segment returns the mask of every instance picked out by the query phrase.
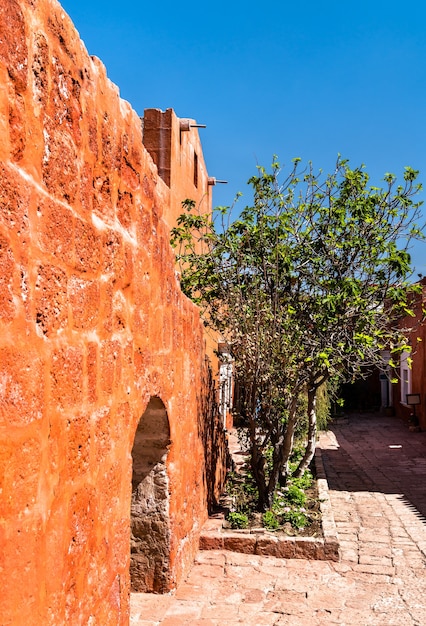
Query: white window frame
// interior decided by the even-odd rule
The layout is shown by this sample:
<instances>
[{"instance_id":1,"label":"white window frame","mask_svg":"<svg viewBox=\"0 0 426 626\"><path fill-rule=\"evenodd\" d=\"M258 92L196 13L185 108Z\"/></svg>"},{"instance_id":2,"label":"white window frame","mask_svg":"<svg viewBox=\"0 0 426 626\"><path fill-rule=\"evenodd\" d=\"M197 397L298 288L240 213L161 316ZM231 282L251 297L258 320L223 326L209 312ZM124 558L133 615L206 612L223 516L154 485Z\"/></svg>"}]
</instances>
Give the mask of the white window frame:
<instances>
[{"instance_id":1,"label":"white window frame","mask_svg":"<svg viewBox=\"0 0 426 626\"><path fill-rule=\"evenodd\" d=\"M232 407L233 391L233 361L231 355L225 352L221 352L220 356L219 379L219 391L220 395L219 402L219 409L226 429L226 419L227 413L231 411Z\"/></svg>"},{"instance_id":2,"label":"white window frame","mask_svg":"<svg viewBox=\"0 0 426 626\"><path fill-rule=\"evenodd\" d=\"M400 375L401 397L401 403L407 406L407 400L406 396L412 392L412 368L408 364L408 359L411 358L411 354L405 351L401 354L400 361Z\"/></svg>"},{"instance_id":3,"label":"white window frame","mask_svg":"<svg viewBox=\"0 0 426 626\"><path fill-rule=\"evenodd\" d=\"M393 406L393 397L391 379L391 369L389 365L390 357L391 359L390 351L382 351L381 355L386 366L386 367L380 375L381 393L381 406L384 408L389 408Z\"/></svg>"}]
</instances>

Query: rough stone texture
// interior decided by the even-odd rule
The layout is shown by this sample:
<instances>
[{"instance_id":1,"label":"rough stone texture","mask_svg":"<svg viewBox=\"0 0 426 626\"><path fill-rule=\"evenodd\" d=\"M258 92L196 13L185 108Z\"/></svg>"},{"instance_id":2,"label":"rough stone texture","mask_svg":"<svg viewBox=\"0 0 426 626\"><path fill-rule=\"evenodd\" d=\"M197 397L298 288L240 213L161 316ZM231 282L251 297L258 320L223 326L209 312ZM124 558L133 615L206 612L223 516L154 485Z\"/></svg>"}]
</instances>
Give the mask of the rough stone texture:
<instances>
[{"instance_id":1,"label":"rough stone texture","mask_svg":"<svg viewBox=\"0 0 426 626\"><path fill-rule=\"evenodd\" d=\"M0 565L1 576L0 613L2 626L25 624L48 626L62 624L115 626L129 623L130 516L133 444L137 427L151 398L160 398L168 415L170 445L160 473L169 493L166 509L167 560L166 587L171 589L190 568L197 548L200 529L223 476L225 456L224 438L212 407L212 384L205 357L205 341L197 310L181 293L175 271L174 256L169 244L170 231L183 199L192 197L203 210L209 210L211 197L197 130L193 128L180 137L180 123L171 109L164 114L146 112L147 116L167 116L170 134L168 161L170 187L165 184L143 142L143 122L108 79L101 61L90 58L70 20L55 0L5 0L0 7ZM194 180L194 161L199 167Z\"/></svg>"}]
</instances>

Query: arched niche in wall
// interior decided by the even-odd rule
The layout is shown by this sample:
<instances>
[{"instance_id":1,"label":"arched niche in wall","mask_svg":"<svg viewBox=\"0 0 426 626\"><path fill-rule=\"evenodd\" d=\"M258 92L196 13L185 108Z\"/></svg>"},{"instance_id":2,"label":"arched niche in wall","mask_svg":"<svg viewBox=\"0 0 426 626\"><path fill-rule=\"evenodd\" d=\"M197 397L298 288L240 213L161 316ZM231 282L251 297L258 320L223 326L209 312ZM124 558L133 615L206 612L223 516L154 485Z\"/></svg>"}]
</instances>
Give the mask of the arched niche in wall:
<instances>
[{"instance_id":1,"label":"arched niche in wall","mask_svg":"<svg viewBox=\"0 0 426 626\"><path fill-rule=\"evenodd\" d=\"M164 593L170 590L170 534L169 511L169 484L166 465L170 436L169 422L165 406L159 397L151 397L146 409L140 420L136 431L132 452L133 465L131 511L131 548L130 569L131 587L133 591Z\"/></svg>"}]
</instances>

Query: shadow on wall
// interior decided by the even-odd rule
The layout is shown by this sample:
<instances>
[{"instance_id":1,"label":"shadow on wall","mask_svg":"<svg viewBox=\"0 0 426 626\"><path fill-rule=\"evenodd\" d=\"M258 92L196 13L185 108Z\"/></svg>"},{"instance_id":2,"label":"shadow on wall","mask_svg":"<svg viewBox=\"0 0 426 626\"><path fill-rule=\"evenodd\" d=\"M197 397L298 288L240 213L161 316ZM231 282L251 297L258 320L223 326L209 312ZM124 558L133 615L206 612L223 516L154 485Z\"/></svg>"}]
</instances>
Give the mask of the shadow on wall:
<instances>
[{"instance_id":1,"label":"shadow on wall","mask_svg":"<svg viewBox=\"0 0 426 626\"><path fill-rule=\"evenodd\" d=\"M131 543L130 574L132 591L164 593L170 589L170 544L171 540L169 510L169 484L166 466L168 451L171 442L168 416L163 401L158 397L152 397L138 424L132 450L133 469L132 478L131 523Z\"/></svg>"},{"instance_id":2,"label":"shadow on wall","mask_svg":"<svg viewBox=\"0 0 426 626\"><path fill-rule=\"evenodd\" d=\"M204 478L206 485L208 512L211 513L217 505L224 488L227 471L231 464L229 452L226 440L226 433L218 401L218 393L211 369L206 363L204 370L202 386L206 391L199 402L198 419L198 430L203 446L205 461L205 473Z\"/></svg>"}]
</instances>

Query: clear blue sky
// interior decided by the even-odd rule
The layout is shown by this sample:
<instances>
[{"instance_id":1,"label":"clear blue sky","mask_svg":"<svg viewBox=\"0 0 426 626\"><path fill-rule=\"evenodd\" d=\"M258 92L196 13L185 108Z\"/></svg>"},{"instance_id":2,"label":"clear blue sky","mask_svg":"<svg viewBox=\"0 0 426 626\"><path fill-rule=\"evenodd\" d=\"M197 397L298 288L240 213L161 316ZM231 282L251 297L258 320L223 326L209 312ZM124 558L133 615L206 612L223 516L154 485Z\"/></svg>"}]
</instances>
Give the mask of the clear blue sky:
<instances>
[{"instance_id":1,"label":"clear blue sky","mask_svg":"<svg viewBox=\"0 0 426 626\"><path fill-rule=\"evenodd\" d=\"M228 181L228 185L216 185L214 192L214 205L230 205L237 191L242 191L248 203L251 195L246 183L258 164L268 166L276 153L284 165L297 155L327 172L332 168L339 152L355 166L364 162L374 184L378 184L386 171L401 176L405 165L421 170L420 180L426 184L426 5L423 0L406 3L395 0L360 0L346 3L339 0L261 3L248 0L201 2L110 0L63 0L62 5L73 21L90 54L98 56L106 66L108 75L139 114L146 108L173 108L179 117L190 117L208 126L200 132L209 175ZM412 251L416 270L426 274L426 243Z\"/></svg>"}]
</instances>

